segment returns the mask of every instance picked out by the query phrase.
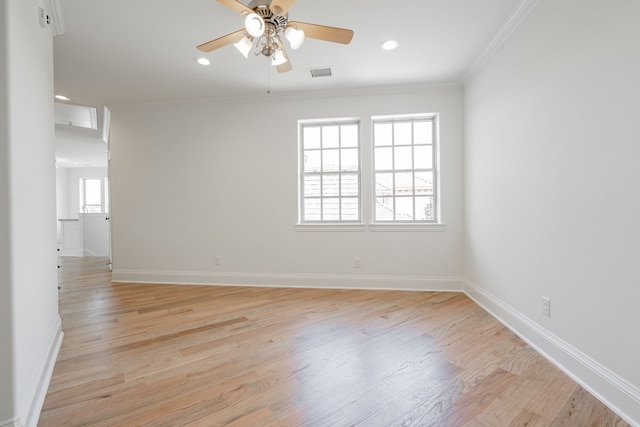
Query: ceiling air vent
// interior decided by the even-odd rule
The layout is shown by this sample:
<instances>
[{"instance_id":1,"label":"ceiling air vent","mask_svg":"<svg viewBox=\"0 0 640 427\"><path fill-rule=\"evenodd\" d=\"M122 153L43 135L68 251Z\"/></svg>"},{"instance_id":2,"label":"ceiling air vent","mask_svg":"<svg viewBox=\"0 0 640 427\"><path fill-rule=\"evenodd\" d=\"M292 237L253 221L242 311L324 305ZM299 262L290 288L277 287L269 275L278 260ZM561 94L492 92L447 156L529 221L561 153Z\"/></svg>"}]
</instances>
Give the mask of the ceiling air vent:
<instances>
[{"instance_id":1,"label":"ceiling air vent","mask_svg":"<svg viewBox=\"0 0 640 427\"><path fill-rule=\"evenodd\" d=\"M324 67L320 68L317 68L309 69L310 74L312 78L321 77L327 77L332 76L332 71L330 67Z\"/></svg>"}]
</instances>

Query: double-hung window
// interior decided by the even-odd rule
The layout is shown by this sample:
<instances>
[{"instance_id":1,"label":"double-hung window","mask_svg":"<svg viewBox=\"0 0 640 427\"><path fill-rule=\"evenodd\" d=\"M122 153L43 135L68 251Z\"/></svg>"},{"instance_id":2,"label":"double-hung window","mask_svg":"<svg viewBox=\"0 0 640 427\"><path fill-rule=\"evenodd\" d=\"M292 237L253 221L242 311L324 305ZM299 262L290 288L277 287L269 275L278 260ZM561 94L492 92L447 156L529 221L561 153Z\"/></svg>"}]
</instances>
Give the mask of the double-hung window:
<instances>
[{"instance_id":1,"label":"double-hung window","mask_svg":"<svg viewBox=\"0 0 640 427\"><path fill-rule=\"evenodd\" d=\"M361 221L360 176L360 141L359 120L344 120L316 121L300 122L300 223L329 222L348 222L357 223Z\"/></svg>"},{"instance_id":2,"label":"double-hung window","mask_svg":"<svg viewBox=\"0 0 640 427\"><path fill-rule=\"evenodd\" d=\"M108 182L106 177L104 178L80 178L79 187L79 200L80 212L85 213L104 213L108 212Z\"/></svg>"},{"instance_id":3,"label":"double-hung window","mask_svg":"<svg viewBox=\"0 0 640 427\"><path fill-rule=\"evenodd\" d=\"M415 222L433 223L437 222L437 167L436 147L437 124L435 115L419 115L417 116L390 116L373 118L373 132L375 197L374 222Z\"/></svg>"}]
</instances>

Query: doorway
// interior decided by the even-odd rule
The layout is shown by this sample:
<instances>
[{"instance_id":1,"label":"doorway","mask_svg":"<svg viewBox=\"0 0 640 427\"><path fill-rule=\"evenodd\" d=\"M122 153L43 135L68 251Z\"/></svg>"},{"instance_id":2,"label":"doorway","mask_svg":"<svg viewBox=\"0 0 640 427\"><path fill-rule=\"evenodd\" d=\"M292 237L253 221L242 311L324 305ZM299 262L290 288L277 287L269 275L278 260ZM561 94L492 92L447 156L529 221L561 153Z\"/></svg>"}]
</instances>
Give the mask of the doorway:
<instances>
[{"instance_id":1,"label":"doorway","mask_svg":"<svg viewBox=\"0 0 640 427\"><path fill-rule=\"evenodd\" d=\"M95 107L56 103L55 147L56 175L56 200L58 223L58 250L61 256L94 257L105 257L111 266L110 215L110 188L109 183L108 140L110 121L110 115L106 107L101 118L102 126L98 126L99 118Z\"/></svg>"}]
</instances>

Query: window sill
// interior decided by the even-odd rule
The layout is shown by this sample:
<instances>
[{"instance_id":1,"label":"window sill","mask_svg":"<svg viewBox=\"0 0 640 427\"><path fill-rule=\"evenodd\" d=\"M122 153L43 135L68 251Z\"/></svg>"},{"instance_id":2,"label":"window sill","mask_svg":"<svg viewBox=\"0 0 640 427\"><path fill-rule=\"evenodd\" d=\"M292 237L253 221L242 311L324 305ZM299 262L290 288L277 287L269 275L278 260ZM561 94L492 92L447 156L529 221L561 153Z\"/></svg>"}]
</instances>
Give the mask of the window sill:
<instances>
[{"instance_id":1,"label":"window sill","mask_svg":"<svg viewBox=\"0 0 640 427\"><path fill-rule=\"evenodd\" d=\"M296 224L294 228L296 232L363 232L367 231L376 232L443 232L446 228L446 224L442 223L415 223L411 224L405 223L390 223L360 224L350 223L346 224L334 223L309 223L307 224Z\"/></svg>"},{"instance_id":2,"label":"window sill","mask_svg":"<svg viewBox=\"0 0 640 427\"><path fill-rule=\"evenodd\" d=\"M442 223L413 223L409 224L405 223L377 223L368 225L369 231L376 232L440 232L445 231L446 224Z\"/></svg>"},{"instance_id":3,"label":"window sill","mask_svg":"<svg viewBox=\"0 0 640 427\"><path fill-rule=\"evenodd\" d=\"M366 224L352 223L345 224L335 223L310 223L306 224L296 224L294 228L298 232L365 232L367 227Z\"/></svg>"}]
</instances>

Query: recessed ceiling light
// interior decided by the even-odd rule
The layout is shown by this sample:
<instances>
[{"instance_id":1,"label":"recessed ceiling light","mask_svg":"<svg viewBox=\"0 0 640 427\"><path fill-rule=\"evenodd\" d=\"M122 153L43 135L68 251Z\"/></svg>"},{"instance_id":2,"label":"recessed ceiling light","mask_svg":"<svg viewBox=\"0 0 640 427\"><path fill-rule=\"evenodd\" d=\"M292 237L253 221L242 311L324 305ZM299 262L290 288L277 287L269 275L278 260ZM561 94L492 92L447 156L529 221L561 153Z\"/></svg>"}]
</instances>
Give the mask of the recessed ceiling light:
<instances>
[{"instance_id":1,"label":"recessed ceiling light","mask_svg":"<svg viewBox=\"0 0 640 427\"><path fill-rule=\"evenodd\" d=\"M206 66L211 64L210 60L206 58L202 57L196 59L196 62L201 65Z\"/></svg>"},{"instance_id":2,"label":"recessed ceiling light","mask_svg":"<svg viewBox=\"0 0 640 427\"><path fill-rule=\"evenodd\" d=\"M399 43L395 40L387 40L381 44L382 49L385 50L392 50L396 49L399 45Z\"/></svg>"},{"instance_id":3,"label":"recessed ceiling light","mask_svg":"<svg viewBox=\"0 0 640 427\"><path fill-rule=\"evenodd\" d=\"M55 95L54 98L58 100L67 101L71 100L70 99L69 97L62 95Z\"/></svg>"}]
</instances>

